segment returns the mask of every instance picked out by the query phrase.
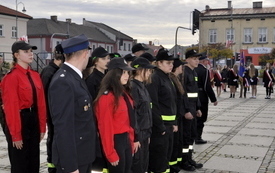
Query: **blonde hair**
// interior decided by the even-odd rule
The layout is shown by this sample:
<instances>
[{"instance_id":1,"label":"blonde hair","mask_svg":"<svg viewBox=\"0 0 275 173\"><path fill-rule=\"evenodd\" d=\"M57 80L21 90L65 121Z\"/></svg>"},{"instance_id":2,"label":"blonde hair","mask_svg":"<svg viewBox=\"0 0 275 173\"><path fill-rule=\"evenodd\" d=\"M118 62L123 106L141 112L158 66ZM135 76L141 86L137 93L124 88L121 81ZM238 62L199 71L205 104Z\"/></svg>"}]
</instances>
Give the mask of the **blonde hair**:
<instances>
[{"instance_id":1,"label":"blonde hair","mask_svg":"<svg viewBox=\"0 0 275 173\"><path fill-rule=\"evenodd\" d=\"M251 63L250 65L249 74L250 78L251 77L255 76L255 72L256 74L255 70L256 72L254 64Z\"/></svg>"}]
</instances>

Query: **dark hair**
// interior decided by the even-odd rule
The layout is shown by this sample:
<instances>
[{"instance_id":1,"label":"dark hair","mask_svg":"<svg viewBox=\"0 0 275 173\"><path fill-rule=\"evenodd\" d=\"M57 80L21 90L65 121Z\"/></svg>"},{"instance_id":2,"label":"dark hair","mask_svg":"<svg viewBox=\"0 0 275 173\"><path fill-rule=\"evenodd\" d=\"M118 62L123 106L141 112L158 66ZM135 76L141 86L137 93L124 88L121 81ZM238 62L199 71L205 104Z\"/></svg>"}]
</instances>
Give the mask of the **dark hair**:
<instances>
[{"instance_id":1,"label":"dark hair","mask_svg":"<svg viewBox=\"0 0 275 173\"><path fill-rule=\"evenodd\" d=\"M181 82L180 81L179 77L177 76L173 73L169 73L169 75L175 86L182 95L184 94L184 90Z\"/></svg>"},{"instance_id":2,"label":"dark hair","mask_svg":"<svg viewBox=\"0 0 275 173\"><path fill-rule=\"evenodd\" d=\"M99 99L106 91L111 92L113 92L115 98L114 103L114 112L118 107L119 99L120 95L121 97L124 91L125 92L129 95L130 95L130 86L129 79L126 85L122 85L120 80L122 75L123 70L121 69L116 68L107 72L103 79L102 79L99 91L97 96L95 100L94 101L94 105L96 104Z\"/></svg>"}]
</instances>

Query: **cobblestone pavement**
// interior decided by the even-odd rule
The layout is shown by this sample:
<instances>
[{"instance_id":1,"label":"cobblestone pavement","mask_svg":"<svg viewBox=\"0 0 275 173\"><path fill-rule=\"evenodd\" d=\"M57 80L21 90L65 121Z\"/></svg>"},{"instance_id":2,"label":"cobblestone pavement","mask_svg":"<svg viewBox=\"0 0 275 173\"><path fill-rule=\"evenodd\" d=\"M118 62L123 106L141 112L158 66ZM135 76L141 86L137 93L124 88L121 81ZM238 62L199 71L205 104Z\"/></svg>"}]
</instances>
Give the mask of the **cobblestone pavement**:
<instances>
[{"instance_id":1,"label":"cobblestone pavement","mask_svg":"<svg viewBox=\"0 0 275 173\"><path fill-rule=\"evenodd\" d=\"M271 173L275 172L275 160L274 156L275 142L275 98L269 99L264 99L265 95L265 88L259 84L258 89L258 94L256 99L248 98L239 98L238 93L236 93L236 99L229 98L229 92L223 92L221 96L218 100L219 102L217 106L209 105L209 116L203 134L203 139L207 140L208 144L198 145L194 146L195 153L194 156L195 160L204 164L204 167L195 171L198 173ZM8 173L10 168L7 152L7 145L2 130L0 130L0 173ZM46 140L44 139L41 143L41 173L46 173ZM248 93L249 97L252 94ZM180 172L184 173L185 171Z\"/></svg>"}]
</instances>

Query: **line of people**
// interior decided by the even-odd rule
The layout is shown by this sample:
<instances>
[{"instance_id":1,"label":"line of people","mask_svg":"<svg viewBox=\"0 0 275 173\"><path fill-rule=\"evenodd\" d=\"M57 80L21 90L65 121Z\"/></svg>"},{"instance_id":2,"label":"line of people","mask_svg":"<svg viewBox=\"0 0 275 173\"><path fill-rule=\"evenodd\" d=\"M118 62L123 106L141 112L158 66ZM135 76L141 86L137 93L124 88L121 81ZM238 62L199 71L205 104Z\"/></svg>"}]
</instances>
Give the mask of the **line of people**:
<instances>
[{"instance_id":1,"label":"line of people","mask_svg":"<svg viewBox=\"0 0 275 173\"><path fill-rule=\"evenodd\" d=\"M193 160L193 145L207 143L202 138L204 124L207 120L208 108L208 99L216 106L217 101L210 82L209 72L206 68L207 57L192 50L186 51L186 63L176 58L166 49L160 49L155 57L145 52L147 49L141 44L134 45L132 49L133 54L128 55L128 62L118 54L111 54L101 47L96 48L91 55L88 38L83 34L65 40L55 48L55 58L40 74L30 69L29 65L33 59L32 50L38 48L23 41L17 41L11 46L14 59L14 66L11 70L3 79L1 83L5 127L4 131L8 142L8 149L12 173L38 173L40 164L39 157L39 144L46 132L46 120L48 128L47 149L48 173L89 173L93 170L112 173L160 173L165 172L175 173L181 170L193 171L204 166Z\"/></svg>"}]
</instances>

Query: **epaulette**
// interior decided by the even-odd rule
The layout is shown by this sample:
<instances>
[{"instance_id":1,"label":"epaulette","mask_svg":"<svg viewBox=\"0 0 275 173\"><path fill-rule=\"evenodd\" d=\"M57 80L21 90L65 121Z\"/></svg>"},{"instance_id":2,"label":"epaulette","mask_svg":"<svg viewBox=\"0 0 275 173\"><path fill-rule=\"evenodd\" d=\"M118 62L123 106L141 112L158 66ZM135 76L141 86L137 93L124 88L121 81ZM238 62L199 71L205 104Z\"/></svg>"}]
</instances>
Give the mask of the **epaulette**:
<instances>
[{"instance_id":1,"label":"epaulette","mask_svg":"<svg viewBox=\"0 0 275 173\"><path fill-rule=\"evenodd\" d=\"M110 92L107 90L106 91L105 90L103 94L106 95Z\"/></svg>"},{"instance_id":2,"label":"epaulette","mask_svg":"<svg viewBox=\"0 0 275 173\"><path fill-rule=\"evenodd\" d=\"M64 69L60 75L59 77L65 77L66 74L66 70Z\"/></svg>"}]
</instances>

